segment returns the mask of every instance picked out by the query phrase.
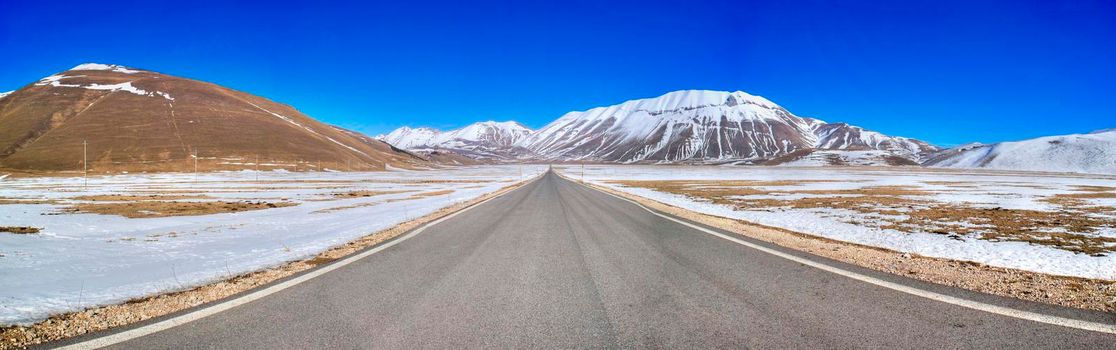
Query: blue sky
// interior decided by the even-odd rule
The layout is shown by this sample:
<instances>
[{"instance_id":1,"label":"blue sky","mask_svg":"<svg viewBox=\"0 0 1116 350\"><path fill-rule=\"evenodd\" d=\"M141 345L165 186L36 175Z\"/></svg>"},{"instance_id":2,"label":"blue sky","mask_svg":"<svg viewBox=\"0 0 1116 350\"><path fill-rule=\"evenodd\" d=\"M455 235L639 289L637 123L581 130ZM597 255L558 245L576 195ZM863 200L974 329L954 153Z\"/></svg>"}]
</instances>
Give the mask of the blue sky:
<instances>
[{"instance_id":1,"label":"blue sky","mask_svg":"<svg viewBox=\"0 0 1116 350\"><path fill-rule=\"evenodd\" d=\"M11 90L83 62L115 63L213 82L287 103L321 120L375 134L403 125L451 128L482 120L515 120L537 128L571 110L581 110L683 89L741 90L769 98L798 115L851 123L890 134L913 137L948 146L973 141L990 142L1116 128L1116 1L856 1L590 2L567 1L342 3L329 1L258 4L219 2L66 2L5 0L0 3L0 91Z\"/></svg>"}]
</instances>

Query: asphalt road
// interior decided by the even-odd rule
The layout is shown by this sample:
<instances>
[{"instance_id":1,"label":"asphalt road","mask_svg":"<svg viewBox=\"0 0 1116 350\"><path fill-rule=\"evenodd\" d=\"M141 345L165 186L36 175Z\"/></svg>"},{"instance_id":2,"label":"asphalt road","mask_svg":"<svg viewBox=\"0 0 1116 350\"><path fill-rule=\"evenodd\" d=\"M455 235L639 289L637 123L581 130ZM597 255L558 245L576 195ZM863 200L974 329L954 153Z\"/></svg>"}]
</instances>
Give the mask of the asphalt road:
<instances>
[{"instance_id":1,"label":"asphalt road","mask_svg":"<svg viewBox=\"0 0 1116 350\"><path fill-rule=\"evenodd\" d=\"M633 204L549 174L534 182L472 209L378 253L262 299L193 322L115 345L120 349L197 348L227 349L482 348L1055 348L1112 349L1116 336L1001 316L903 293L814 268L734 243L657 216ZM938 292L1010 307L1116 324L1116 315L1064 309L963 291L870 271L820 258L812 258L868 275Z\"/></svg>"}]
</instances>

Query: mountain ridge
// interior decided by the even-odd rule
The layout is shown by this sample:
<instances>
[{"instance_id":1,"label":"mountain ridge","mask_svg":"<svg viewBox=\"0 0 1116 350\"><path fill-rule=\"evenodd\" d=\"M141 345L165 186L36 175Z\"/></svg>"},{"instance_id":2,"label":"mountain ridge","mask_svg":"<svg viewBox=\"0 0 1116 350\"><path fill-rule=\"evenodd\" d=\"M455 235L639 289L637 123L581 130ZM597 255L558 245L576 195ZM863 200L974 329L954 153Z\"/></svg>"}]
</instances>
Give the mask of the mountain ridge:
<instances>
[{"instance_id":1,"label":"mountain ridge","mask_svg":"<svg viewBox=\"0 0 1116 350\"><path fill-rule=\"evenodd\" d=\"M932 167L963 168L982 168L1008 170L1116 174L1116 129L1104 129L1087 133L1047 136L1023 140L986 144L972 143L941 151L923 164Z\"/></svg>"},{"instance_id":2,"label":"mountain ridge","mask_svg":"<svg viewBox=\"0 0 1116 350\"><path fill-rule=\"evenodd\" d=\"M459 153L476 159L498 161L505 161L522 158L525 150L516 147L518 141L532 132L532 130L515 121L498 122L494 121L481 121L456 129L445 131L427 127L402 127L394 130L390 133L377 136L378 139L405 149L417 151L446 151Z\"/></svg>"},{"instance_id":3,"label":"mountain ridge","mask_svg":"<svg viewBox=\"0 0 1116 350\"><path fill-rule=\"evenodd\" d=\"M565 113L554 121L520 139L514 146L522 150L514 155L504 155L503 159L556 161L589 161L631 163L760 163L813 149L881 150L912 163L917 163L939 148L915 139L888 136L844 123L827 123L818 119L796 116L768 99L741 91L680 90L653 97L626 101L618 104ZM392 132L394 137L381 138L404 148L414 148L415 140L431 129L403 127ZM416 134L411 139L400 134ZM445 149L455 149L450 145L440 145ZM893 160L879 161L890 165Z\"/></svg>"}]
</instances>

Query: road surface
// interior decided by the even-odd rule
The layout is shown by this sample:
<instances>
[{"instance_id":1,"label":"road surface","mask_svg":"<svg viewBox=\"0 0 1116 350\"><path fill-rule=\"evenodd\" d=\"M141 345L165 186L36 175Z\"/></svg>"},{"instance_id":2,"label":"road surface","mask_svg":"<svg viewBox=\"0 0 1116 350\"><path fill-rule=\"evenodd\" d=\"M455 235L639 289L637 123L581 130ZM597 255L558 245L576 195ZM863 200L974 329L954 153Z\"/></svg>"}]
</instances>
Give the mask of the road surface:
<instances>
[{"instance_id":1,"label":"road surface","mask_svg":"<svg viewBox=\"0 0 1116 350\"><path fill-rule=\"evenodd\" d=\"M119 349L201 348L221 349L484 348L1089 348L1113 348L1116 336L1007 317L940 302L870 284L788 260L722 239L655 215L638 206L548 173L537 181L434 225L417 235L363 259L261 299L183 325L114 345ZM1106 323L1116 323L1116 315L1072 310L963 291L879 273L822 258L791 252L859 273L931 291L997 305ZM110 332L67 341L75 344Z\"/></svg>"}]
</instances>

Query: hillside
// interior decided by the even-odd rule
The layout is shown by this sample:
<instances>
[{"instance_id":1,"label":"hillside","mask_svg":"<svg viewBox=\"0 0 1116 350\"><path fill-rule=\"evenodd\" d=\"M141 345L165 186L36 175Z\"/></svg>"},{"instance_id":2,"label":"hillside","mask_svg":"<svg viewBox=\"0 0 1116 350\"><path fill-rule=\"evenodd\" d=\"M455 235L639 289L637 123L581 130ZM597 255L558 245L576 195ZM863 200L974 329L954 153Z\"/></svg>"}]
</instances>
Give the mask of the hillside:
<instances>
[{"instance_id":1,"label":"hillside","mask_svg":"<svg viewBox=\"0 0 1116 350\"><path fill-rule=\"evenodd\" d=\"M959 168L982 168L1012 170L1095 173L1116 174L1116 130L1110 129L1087 134L1077 134L1043 137L1020 141L989 144L972 144L942 151L925 163L929 166Z\"/></svg>"},{"instance_id":2,"label":"hillside","mask_svg":"<svg viewBox=\"0 0 1116 350\"><path fill-rule=\"evenodd\" d=\"M258 162L263 169L312 170L324 169L383 170L389 165L404 168L426 163L422 159L380 141L324 124L287 105L213 84L149 71L105 64L82 64L67 71L49 76L0 98L0 167L28 171L62 171L82 169L83 142L87 142L90 171L101 172L136 171L185 171L194 169L196 153L198 167L204 170L256 168Z\"/></svg>"}]
</instances>

